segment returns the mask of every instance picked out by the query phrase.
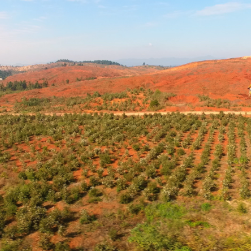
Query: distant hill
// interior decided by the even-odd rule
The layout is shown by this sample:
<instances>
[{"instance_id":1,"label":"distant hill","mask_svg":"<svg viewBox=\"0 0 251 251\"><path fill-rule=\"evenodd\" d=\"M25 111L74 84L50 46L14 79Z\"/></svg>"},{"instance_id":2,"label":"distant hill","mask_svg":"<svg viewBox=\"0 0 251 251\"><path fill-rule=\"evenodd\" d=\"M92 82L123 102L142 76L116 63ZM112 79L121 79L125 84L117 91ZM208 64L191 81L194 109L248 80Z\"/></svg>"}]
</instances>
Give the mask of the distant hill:
<instances>
[{"instance_id":1,"label":"distant hill","mask_svg":"<svg viewBox=\"0 0 251 251\"><path fill-rule=\"evenodd\" d=\"M84 66L84 65L92 63L93 64L113 66L120 66L120 64L119 63L107 60L103 60L85 61L74 61L66 59L61 59L54 62L42 64L37 64L21 66L4 66L0 65L0 78L5 78L12 75L19 73L26 72L39 71L44 69L48 69L60 67L65 66Z\"/></svg>"},{"instance_id":2,"label":"distant hill","mask_svg":"<svg viewBox=\"0 0 251 251\"><path fill-rule=\"evenodd\" d=\"M215 59L214 57L210 56L203 56L205 57L187 58L176 58L172 57L168 58L154 58L136 59L123 59L117 60L120 64L128 66L136 66L143 65L143 63L147 64L148 65L173 66L177 66L193 62L208 60L212 60Z\"/></svg>"},{"instance_id":3,"label":"distant hill","mask_svg":"<svg viewBox=\"0 0 251 251\"><path fill-rule=\"evenodd\" d=\"M10 95L6 95L1 98L2 101L7 100L11 103L21 99L24 95L27 97L45 98L46 97L61 96L68 97L81 96L85 97L87 93L93 93L97 91L101 94L106 93L112 93L124 91L128 88L135 88L142 87L176 94L178 99L179 97L182 103L188 96L195 97L199 94L208 96L214 98L220 98L232 100L238 100L239 94L246 95L248 90L247 89L251 82L251 58L246 57L242 58L238 58L222 60L215 60L196 62L180 66L167 69L159 67L146 66L134 67L125 67L114 65L105 66L92 64L83 66L72 66L60 67L18 74L7 78L4 82L5 86L10 81L16 81L25 80L32 83L39 81L41 84L44 80L48 80L49 87L37 90L31 90Z\"/></svg>"},{"instance_id":4,"label":"distant hill","mask_svg":"<svg viewBox=\"0 0 251 251\"><path fill-rule=\"evenodd\" d=\"M51 64L45 65L40 65L28 66L27 71L19 74L13 75L5 79L4 83L6 86L8 82L23 81L30 82L34 84L38 82L42 85L44 81L48 81L48 85L51 86L51 85L64 86L70 83L80 82L82 81L100 79L112 78L125 77L135 76L150 73L155 73L161 70L163 70L166 68L158 67L145 66L137 67L124 67L119 65L115 65L93 64L93 63L81 65L77 64L73 65L68 61L65 66L63 62L59 62Z\"/></svg>"}]
</instances>

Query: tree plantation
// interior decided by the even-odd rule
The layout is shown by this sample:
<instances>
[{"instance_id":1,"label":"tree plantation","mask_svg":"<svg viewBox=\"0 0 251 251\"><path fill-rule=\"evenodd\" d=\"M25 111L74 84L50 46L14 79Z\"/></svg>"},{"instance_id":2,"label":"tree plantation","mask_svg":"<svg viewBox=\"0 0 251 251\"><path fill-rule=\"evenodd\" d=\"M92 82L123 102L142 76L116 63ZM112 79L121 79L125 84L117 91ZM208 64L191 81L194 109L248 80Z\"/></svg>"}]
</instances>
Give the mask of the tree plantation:
<instances>
[{"instance_id":1,"label":"tree plantation","mask_svg":"<svg viewBox=\"0 0 251 251\"><path fill-rule=\"evenodd\" d=\"M217 115L184 115L176 112L169 115L120 116L106 113L78 114L66 114L62 116L48 116L38 113L34 115L0 115L0 250L148 250L250 250L251 245L250 198L250 182L251 118L221 113Z\"/></svg>"}]
</instances>

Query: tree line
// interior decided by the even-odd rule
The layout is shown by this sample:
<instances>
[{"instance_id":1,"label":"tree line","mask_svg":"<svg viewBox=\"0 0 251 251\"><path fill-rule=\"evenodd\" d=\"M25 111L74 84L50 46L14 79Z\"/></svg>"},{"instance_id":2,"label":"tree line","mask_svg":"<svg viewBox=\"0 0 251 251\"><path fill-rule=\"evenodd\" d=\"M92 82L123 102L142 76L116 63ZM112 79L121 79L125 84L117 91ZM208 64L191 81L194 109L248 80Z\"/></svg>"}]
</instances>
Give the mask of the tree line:
<instances>
[{"instance_id":1,"label":"tree line","mask_svg":"<svg viewBox=\"0 0 251 251\"><path fill-rule=\"evenodd\" d=\"M0 78L4 79L7 78L7 77L12 75L12 72L10 71L4 71L0 70Z\"/></svg>"},{"instance_id":2,"label":"tree line","mask_svg":"<svg viewBox=\"0 0 251 251\"><path fill-rule=\"evenodd\" d=\"M28 83L24 80L22 81L17 81L11 82L11 81L6 84L6 87L3 83L1 84L0 85L0 91L19 91L35 89L39 89L43 88L48 87L48 81L44 81L43 83L38 83L38 81L37 81L34 83L28 82Z\"/></svg>"},{"instance_id":3,"label":"tree line","mask_svg":"<svg viewBox=\"0 0 251 251\"><path fill-rule=\"evenodd\" d=\"M105 65L120 65L119 63L107 60L102 60L86 61L74 61L66 59L59 59L61 60L57 60L56 63L60 62L69 63L79 64L88 63L102 64Z\"/></svg>"}]
</instances>

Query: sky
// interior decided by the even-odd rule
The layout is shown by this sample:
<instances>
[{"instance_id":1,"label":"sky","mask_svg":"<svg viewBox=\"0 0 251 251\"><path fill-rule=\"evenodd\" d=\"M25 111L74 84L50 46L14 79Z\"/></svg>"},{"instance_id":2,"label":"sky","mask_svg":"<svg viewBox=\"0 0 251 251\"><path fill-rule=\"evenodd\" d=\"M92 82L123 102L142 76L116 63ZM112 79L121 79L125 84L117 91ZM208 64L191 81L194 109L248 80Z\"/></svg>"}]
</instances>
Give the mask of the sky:
<instances>
[{"instance_id":1,"label":"sky","mask_svg":"<svg viewBox=\"0 0 251 251\"><path fill-rule=\"evenodd\" d=\"M194 58L208 56L216 58L231 58L251 55L251 1L194 0L190 1L185 0L74 0L0 0L0 65L45 63L55 61L59 59L84 60L93 60L100 59L115 60L133 58Z\"/></svg>"}]
</instances>

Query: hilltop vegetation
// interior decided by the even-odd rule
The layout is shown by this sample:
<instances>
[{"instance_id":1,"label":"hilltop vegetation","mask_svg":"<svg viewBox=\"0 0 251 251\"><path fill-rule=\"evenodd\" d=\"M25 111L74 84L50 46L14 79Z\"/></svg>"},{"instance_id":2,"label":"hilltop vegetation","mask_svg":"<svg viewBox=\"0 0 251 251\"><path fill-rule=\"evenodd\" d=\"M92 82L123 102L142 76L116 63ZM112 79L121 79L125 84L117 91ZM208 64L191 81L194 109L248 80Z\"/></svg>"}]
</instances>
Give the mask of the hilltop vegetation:
<instances>
[{"instance_id":1,"label":"hilltop vegetation","mask_svg":"<svg viewBox=\"0 0 251 251\"><path fill-rule=\"evenodd\" d=\"M250 179L251 119L246 117L222 114L209 116L185 115L177 113L164 116L160 114L128 117L94 113L81 115L47 116L40 114L33 116L15 116L5 115L0 117L0 170L1 174L0 185L0 216L1 250L88 250L188 250L249 250L251 243L249 217Z\"/></svg>"},{"instance_id":2,"label":"hilltop vegetation","mask_svg":"<svg viewBox=\"0 0 251 251\"><path fill-rule=\"evenodd\" d=\"M120 65L119 63L107 60L101 60L85 61L74 61L66 59L59 59L61 60L57 60L56 63L60 62L67 63L71 63L79 65L82 65L86 63L92 63L96 64L109 65Z\"/></svg>"}]
</instances>

